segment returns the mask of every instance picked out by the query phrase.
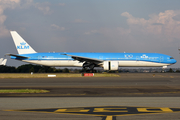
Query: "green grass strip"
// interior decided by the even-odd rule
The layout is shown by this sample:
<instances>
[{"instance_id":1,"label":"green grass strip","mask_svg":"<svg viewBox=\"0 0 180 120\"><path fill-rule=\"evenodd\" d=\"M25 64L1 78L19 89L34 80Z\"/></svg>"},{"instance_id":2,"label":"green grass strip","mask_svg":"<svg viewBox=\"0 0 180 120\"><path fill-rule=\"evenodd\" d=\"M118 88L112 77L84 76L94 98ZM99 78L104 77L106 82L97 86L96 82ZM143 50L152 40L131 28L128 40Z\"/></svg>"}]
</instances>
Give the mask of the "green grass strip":
<instances>
[{"instance_id":1,"label":"green grass strip","mask_svg":"<svg viewBox=\"0 0 180 120\"><path fill-rule=\"evenodd\" d=\"M45 90L31 89L0 89L0 93L46 93L51 91Z\"/></svg>"}]
</instances>

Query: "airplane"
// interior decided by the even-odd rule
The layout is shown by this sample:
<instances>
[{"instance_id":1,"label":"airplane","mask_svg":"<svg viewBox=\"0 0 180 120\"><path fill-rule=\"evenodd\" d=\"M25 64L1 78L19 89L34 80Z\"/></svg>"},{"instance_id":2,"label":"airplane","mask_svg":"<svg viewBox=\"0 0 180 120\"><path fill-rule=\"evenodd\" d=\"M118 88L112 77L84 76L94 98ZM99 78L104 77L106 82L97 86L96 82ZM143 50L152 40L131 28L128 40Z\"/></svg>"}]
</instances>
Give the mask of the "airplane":
<instances>
[{"instance_id":1,"label":"airplane","mask_svg":"<svg viewBox=\"0 0 180 120\"><path fill-rule=\"evenodd\" d=\"M7 60L7 59L2 60L4 59L2 57L0 60L0 65L4 65L5 67Z\"/></svg>"},{"instance_id":2,"label":"airplane","mask_svg":"<svg viewBox=\"0 0 180 120\"><path fill-rule=\"evenodd\" d=\"M17 60L29 63L47 66L56 67L82 67L85 71L87 67L88 69L93 71L95 67L101 67L105 70L110 71L114 71L118 70L119 67L160 67L167 68L167 66L171 65L176 63L176 60L172 57L164 54L156 53L67 53L63 52L53 53L37 53L20 35L15 31L10 31L11 34L16 48L18 52L18 54L5 54L11 57L11 59Z\"/></svg>"}]
</instances>

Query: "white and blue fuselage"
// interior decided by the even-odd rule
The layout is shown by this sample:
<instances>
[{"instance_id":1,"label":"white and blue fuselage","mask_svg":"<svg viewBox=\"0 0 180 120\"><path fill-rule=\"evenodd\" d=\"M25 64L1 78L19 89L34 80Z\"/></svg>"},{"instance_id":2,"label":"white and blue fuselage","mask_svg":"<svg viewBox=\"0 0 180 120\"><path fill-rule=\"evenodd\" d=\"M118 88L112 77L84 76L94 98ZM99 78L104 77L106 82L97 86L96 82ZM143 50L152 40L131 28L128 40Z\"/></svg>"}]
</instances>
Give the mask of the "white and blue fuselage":
<instances>
[{"instance_id":1,"label":"white and blue fuselage","mask_svg":"<svg viewBox=\"0 0 180 120\"><path fill-rule=\"evenodd\" d=\"M28 58L21 58L13 56L11 56L11 59L21 60L22 61L30 63L43 65L48 66L57 66L62 67L60 66L67 67L82 67L83 62L79 62L78 60L74 60L71 56L63 55L66 54L76 56L86 57L87 58L98 59L104 61L117 61L119 65L119 67L158 67L171 65L177 62L176 61L173 57L167 55L156 53L34 53L32 54L21 54L21 56L24 56Z\"/></svg>"},{"instance_id":2,"label":"white and blue fuselage","mask_svg":"<svg viewBox=\"0 0 180 120\"><path fill-rule=\"evenodd\" d=\"M11 31L11 34L13 38L16 48L19 54L6 54L12 57L10 58L12 59L19 60L25 62L42 65L48 66L61 67L82 67L84 68L89 67L91 70L95 67L103 67L105 71L106 70L118 70L118 67L162 67L166 68L168 66L176 63L176 60L172 57L164 54L154 53L62 53L37 53L20 35L15 31Z\"/></svg>"}]
</instances>

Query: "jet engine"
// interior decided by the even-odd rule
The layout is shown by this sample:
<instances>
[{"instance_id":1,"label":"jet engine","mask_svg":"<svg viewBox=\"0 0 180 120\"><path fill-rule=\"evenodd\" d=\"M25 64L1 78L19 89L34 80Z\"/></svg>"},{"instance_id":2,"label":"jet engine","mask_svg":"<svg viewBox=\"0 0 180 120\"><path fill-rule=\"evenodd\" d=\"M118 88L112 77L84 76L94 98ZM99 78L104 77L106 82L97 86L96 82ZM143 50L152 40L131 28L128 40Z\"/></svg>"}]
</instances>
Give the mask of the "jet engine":
<instances>
[{"instance_id":1,"label":"jet engine","mask_svg":"<svg viewBox=\"0 0 180 120\"><path fill-rule=\"evenodd\" d=\"M104 70L112 70L113 71L118 70L118 65L120 64L116 61L105 61L104 60L103 65Z\"/></svg>"}]
</instances>

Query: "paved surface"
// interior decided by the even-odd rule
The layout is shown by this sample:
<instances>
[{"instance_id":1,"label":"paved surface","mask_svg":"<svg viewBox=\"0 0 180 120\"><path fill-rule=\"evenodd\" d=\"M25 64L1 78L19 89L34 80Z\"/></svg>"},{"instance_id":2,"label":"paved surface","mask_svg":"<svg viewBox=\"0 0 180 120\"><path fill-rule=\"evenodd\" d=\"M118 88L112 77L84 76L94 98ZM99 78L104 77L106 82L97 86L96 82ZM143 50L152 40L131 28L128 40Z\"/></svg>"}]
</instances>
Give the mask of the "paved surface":
<instances>
[{"instance_id":1,"label":"paved surface","mask_svg":"<svg viewBox=\"0 0 180 120\"><path fill-rule=\"evenodd\" d=\"M104 77L100 78L96 77L91 77L69 78L39 78L17 79L0 79L0 89L22 89L20 88L29 89L46 89L50 91L50 93L42 94L0 94L1 97L8 96L31 96L35 97L38 96L42 96L46 97L51 96L57 97L58 96L96 96L104 96L104 97L108 96L110 97L115 96L119 96L123 97L128 96L162 96L166 97L169 96L173 97L174 96L179 96L180 98L180 74L169 74L171 73L165 74L166 73L158 74L151 74L153 73L146 74L132 73L129 73L125 74L119 74L120 77Z\"/></svg>"},{"instance_id":2,"label":"paved surface","mask_svg":"<svg viewBox=\"0 0 180 120\"><path fill-rule=\"evenodd\" d=\"M142 86L149 85L155 86L160 85L180 85L180 74L176 73L173 74L169 73L156 74L148 73L149 74L143 73L123 73L118 75L120 75L120 77L90 77L70 78L41 78L15 79L0 79L0 87L40 87L59 87L63 86L67 87L77 87L84 86L82 87L93 86L114 86L135 86L139 85L138 86L144 85Z\"/></svg>"},{"instance_id":3,"label":"paved surface","mask_svg":"<svg viewBox=\"0 0 180 120\"><path fill-rule=\"evenodd\" d=\"M3 87L24 87L28 86L28 87L32 86L36 87L34 86L40 87L38 86L45 87L52 87L69 86L69 87L76 86L74 87L85 86L126 86L145 85L166 85L170 84L171 85L175 85L180 84L180 74L176 73L173 74L169 73L161 73L163 74L158 73L154 74L150 73L146 74L147 73L123 73L118 75L121 77L90 77L70 78L38 78L18 79L0 79L0 86Z\"/></svg>"},{"instance_id":4,"label":"paved surface","mask_svg":"<svg viewBox=\"0 0 180 120\"><path fill-rule=\"evenodd\" d=\"M179 93L180 83L180 74L138 74L127 74L118 74L121 76L117 78L97 78L93 77L89 78L57 78L23 79L0 79L0 89L7 88L48 88L53 91L48 95L59 94L63 94L68 92L71 93L68 97L1 97L3 96L9 96L0 94L0 120L30 120L34 119L39 120L58 120L85 120L103 120L138 119L157 120L161 119L170 120L179 120L180 118L180 99ZM83 92L86 91L87 96L95 96L93 97L69 97L77 94L73 96L77 96ZM118 97L112 97L111 93ZM132 97L124 97L126 96L134 96ZM118 111L118 115L114 113ZM143 97L136 97L138 96L145 96ZM100 115L94 115L95 113ZM129 115L126 114L127 111ZM17 96L21 96L20 94ZM80 116L80 112L82 113Z\"/></svg>"}]
</instances>

